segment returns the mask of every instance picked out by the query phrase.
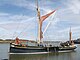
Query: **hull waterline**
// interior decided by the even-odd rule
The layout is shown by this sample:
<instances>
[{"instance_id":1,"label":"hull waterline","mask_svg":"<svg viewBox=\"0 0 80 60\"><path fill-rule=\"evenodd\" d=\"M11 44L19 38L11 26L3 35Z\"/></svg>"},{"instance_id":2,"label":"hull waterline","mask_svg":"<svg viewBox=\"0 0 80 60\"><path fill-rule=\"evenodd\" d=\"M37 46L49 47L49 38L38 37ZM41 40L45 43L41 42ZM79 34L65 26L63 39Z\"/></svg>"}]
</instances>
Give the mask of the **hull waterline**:
<instances>
[{"instance_id":1,"label":"hull waterline","mask_svg":"<svg viewBox=\"0 0 80 60\"><path fill-rule=\"evenodd\" d=\"M36 47L38 48L30 47L10 47L9 55L10 54L45 54L49 53L62 52L68 52L72 51L76 49L76 45L75 47L68 47L64 48L58 47Z\"/></svg>"}]
</instances>

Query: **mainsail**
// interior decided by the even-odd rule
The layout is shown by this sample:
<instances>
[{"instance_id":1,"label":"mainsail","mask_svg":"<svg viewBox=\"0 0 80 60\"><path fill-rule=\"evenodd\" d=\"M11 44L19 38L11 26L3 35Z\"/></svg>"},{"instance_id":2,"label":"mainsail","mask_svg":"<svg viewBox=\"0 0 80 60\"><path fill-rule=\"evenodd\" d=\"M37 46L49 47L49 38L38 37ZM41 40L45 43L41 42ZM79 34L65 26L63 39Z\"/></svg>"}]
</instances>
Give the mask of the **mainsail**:
<instances>
[{"instance_id":1,"label":"mainsail","mask_svg":"<svg viewBox=\"0 0 80 60\"><path fill-rule=\"evenodd\" d=\"M37 10L38 22L39 25L37 26L39 27L38 30L38 42L40 45L41 41L41 40L43 37L42 27L43 21L56 11L57 10L54 10L51 12L43 16L40 16L40 10L38 6L38 0L37 3Z\"/></svg>"}]
</instances>

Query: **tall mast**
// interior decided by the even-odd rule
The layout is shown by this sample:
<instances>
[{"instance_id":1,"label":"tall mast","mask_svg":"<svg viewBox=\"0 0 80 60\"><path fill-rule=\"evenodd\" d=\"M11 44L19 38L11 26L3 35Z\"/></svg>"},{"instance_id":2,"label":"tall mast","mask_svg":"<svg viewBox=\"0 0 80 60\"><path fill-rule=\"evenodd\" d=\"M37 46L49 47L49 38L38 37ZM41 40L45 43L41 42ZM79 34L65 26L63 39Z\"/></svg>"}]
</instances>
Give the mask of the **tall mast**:
<instances>
[{"instance_id":1,"label":"tall mast","mask_svg":"<svg viewBox=\"0 0 80 60\"><path fill-rule=\"evenodd\" d=\"M72 45L74 45L74 43L72 39L72 35L71 28L70 26L70 33L69 31L70 38L69 38L71 46Z\"/></svg>"},{"instance_id":2,"label":"tall mast","mask_svg":"<svg viewBox=\"0 0 80 60\"><path fill-rule=\"evenodd\" d=\"M37 40L38 44L40 44L41 40L41 30L40 25L41 27L40 22L40 10L38 4L38 0L36 0L37 8L36 7L37 11L38 23L38 42Z\"/></svg>"},{"instance_id":3,"label":"tall mast","mask_svg":"<svg viewBox=\"0 0 80 60\"><path fill-rule=\"evenodd\" d=\"M70 28L69 37L70 35L69 40L71 44L72 38L71 26Z\"/></svg>"},{"instance_id":4,"label":"tall mast","mask_svg":"<svg viewBox=\"0 0 80 60\"><path fill-rule=\"evenodd\" d=\"M37 7L37 11L38 21L38 43L39 45L42 41L41 40L43 37L42 27L43 21L56 11L57 10L54 10L51 12L45 15L41 16L40 15L40 10L38 4L38 0L36 0Z\"/></svg>"}]
</instances>

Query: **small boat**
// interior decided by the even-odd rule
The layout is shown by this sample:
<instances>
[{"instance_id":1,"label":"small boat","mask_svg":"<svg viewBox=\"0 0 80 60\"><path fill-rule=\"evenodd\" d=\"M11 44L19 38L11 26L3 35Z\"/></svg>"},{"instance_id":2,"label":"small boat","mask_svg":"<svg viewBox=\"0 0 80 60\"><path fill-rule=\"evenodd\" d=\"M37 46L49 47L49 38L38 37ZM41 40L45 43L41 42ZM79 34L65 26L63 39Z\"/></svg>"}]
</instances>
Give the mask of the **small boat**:
<instances>
[{"instance_id":1,"label":"small boat","mask_svg":"<svg viewBox=\"0 0 80 60\"><path fill-rule=\"evenodd\" d=\"M65 48L61 48L61 50L73 50L77 48L76 45L75 45L73 40L72 39L72 34L71 29L70 27L69 37L70 35L69 41L62 43L59 44Z\"/></svg>"},{"instance_id":2,"label":"small boat","mask_svg":"<svg viewBox=\"0 0 80 60\"><path fill-rule=\"evenodd\" d=\"M43 16L40 16L40 11L38 5L38 1L36 0L37 2L37 8L38 22L38 40L37 41L33 41L35 42L31 45L26 44L22 44L19 38L17 37L16 36L15 42L11 43L10 44L10 49L9 53L12 54L37 54L50 53L62 51L65 51L77 49L75 48L77 47L73 45L63 46L62 45L58 46L44 45L43 41L41 39L43 38L42 27L43 21L57 10L54 10L51 12ZM27 40L27 42L28 42L28 41ZM29 42L30 44L30 41Z\"/></svg>"},{"instance_id":3,"label":"small boat","mask_svg":"<svg viewBox=\"0 0 80 60\"><path fill-rule=\"evenodd\" d=\"M74 40L75 45L76 44L80 44L80 38L76 39L78 40Z\"/></svg>"}]
</instances>

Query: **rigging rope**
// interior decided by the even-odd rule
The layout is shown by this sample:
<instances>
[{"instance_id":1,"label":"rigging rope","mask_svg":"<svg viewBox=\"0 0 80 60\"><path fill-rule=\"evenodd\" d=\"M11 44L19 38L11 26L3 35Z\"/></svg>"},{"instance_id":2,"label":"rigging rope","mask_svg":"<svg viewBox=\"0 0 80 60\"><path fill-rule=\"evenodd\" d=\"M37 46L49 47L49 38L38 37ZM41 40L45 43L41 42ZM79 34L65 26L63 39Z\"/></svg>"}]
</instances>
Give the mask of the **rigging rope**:
<instances>
[{"instance_id":1,"label":"rigging rope","mask_svg":"<svg viewBox=\"0 0 80 60\"><path fill-rule=\"evenodd\" d=\"M23 19L22 18L19 22L17 27L13 34L13 35L12 39L16 37L15 34L16 34L19 27L20 27L20 23L21 23Z\"/></svg>"},{"instance_id":2,"label":"rigging rope","mask_svg":"<svg viewBox=\"0 0 80 60\"><path fill-rule=\"evenodd\" d=\"M45 33L46 32L46 35L48 38L49 39L50 38L47 34L48 32L45 31L47 31L47 30L50 25L52 22L52 20L54 20L56 15L56 11L53 17L53 15L52 15L50 20L43 32L43 36Z\"/></svg>"},{"instance_id":3,"label":"rigging rope","mask_svg":"<svg viewBox=\"0 0 80 60\"><path fill-rule=\"evenodd\" d=\"M20 36L23 33L24 30L25 32L28 31L28 29L30 29L33 26L34 23L33 22L28 24L28 26L27 26L27 30L26 27L17 35ZM24 34L22 36L24 36ZM32 23L33 23L33 24ZM26 30L26 31L25 30Z\"/></svg>"}]
</instances>

